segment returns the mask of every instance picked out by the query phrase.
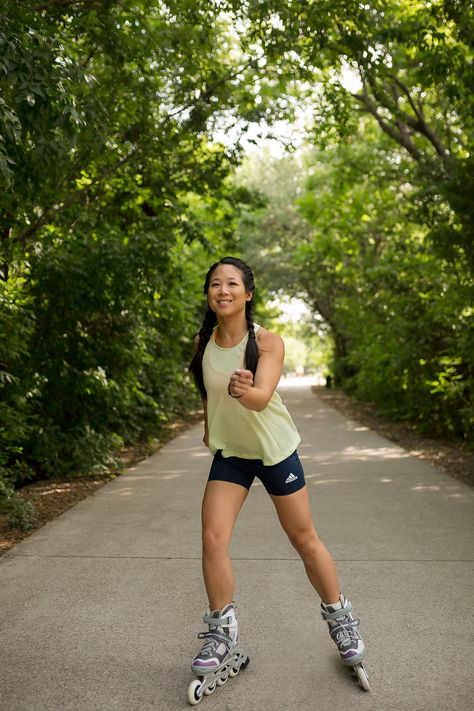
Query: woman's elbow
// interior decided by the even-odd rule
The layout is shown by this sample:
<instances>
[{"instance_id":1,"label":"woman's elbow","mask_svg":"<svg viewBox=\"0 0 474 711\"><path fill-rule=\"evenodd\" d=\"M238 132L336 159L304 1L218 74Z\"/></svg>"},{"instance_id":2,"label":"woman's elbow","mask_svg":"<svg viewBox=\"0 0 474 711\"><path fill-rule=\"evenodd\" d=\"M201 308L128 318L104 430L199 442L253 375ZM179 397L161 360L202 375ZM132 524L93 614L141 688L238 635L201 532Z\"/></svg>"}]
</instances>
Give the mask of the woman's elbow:
<instances>
[{"instance_id":1,"label":"woman's elbow","mask_svg":"<svg viewBox=\"0 0 474 711\"><path fill-rule=\"evenodd\" d=\"M241 404L253 411L257 412L261 412L265 410L270 401L272 397L273 393L269 394L265 392L260 391L257 398L257 392L252 392L253 397L249 398L249 403L245 402L245 396Z\"/></svg>"},{"instance_id":2,"label":"woman's elbow","mask_svg":"<svg viewBox=\"0 0 474 711\"><path fill-rule=\"evenodd\" d=\"M269 402L261 403L256 403L248 404L244 402L241 402L242 405L248 409L255 412L262 412L266 407L268 403Z\"/></svg>"},{"instance_id":3,"label":"woman's elbow","mask_svg":"<svg viewBox=\"0 0 474 711\"><path fill-rule=\"evenodd\" d=\"M254 408L253 409L257 412L261 412L265 410L269 403L271 398L266 398L265 400L258 402Z\"/></svg>"}]
</instances>

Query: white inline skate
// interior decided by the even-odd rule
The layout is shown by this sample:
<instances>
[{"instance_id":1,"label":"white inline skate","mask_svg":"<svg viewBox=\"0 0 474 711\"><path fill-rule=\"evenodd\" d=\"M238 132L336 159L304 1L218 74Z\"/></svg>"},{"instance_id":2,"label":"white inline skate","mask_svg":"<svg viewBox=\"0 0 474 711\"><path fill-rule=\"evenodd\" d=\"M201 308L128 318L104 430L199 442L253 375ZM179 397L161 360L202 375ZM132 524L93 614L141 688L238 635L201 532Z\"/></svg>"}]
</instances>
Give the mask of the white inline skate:
<instances>
[{"instance_id":1,"label":"white inline skate","mask_svg":"<svg viewBox=\"0 0 474 711\"><path fill-rule=\"evenodd\" d=\"M365 653L365 647L359 632L356 628L360 624L360 619L354 619L351 614L352 604L341 593L340 598L340 604L332 605L321 604L321 617L327 622L330 635L337 647L343 664L352 668L357 677L360 684L365 691L370 691L368 675L362 663Z\"/></svg>"},{"instance_id":2,"label":"white inline skate","mask_svg":"<svg viewBox=\"0 0 474 711\"><path fill-rule=\"evenodd\" d=\"M221 610L216 610L203 616L203 622L209 626L209 632L199 633L198 637L205 640L203 647L194 659L191 668L198 678L190 683L188 690L188 700L191 705L199 704L204 695L209 695L213 693L217 686L221 686L227 682L228 678L236 676L241 668L245 668L249 662L248 656L240 647L240 639L234 603L230 603Z\"/></svg>"}]
</instances>

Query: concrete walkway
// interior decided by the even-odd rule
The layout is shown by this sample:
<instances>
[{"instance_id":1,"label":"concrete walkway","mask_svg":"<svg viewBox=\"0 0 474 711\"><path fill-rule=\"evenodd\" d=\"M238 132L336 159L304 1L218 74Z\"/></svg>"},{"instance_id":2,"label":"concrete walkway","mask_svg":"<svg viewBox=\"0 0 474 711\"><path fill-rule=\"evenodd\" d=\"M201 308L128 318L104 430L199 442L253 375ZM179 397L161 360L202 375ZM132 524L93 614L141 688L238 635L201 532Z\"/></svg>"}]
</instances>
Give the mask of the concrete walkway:
<instances>
[{"instance_id":1,"label":"concrete walkway","mask_svg":"<svg viewBox=\"0 0 474 711\"><path fill-rule=\"evenodd\" d=\"M318 612L319 602L304 574L304 568L279 527L270 499L261 485L255 484L238 521L232 549L238 586L237 596L243 641L252 661L247 669L200 703L202 711L294 711L346 711L350 709L380 711L469 711L473 708L474 500L473 491L327 406L304 384L280 388L304 439L299 450L304 465L317 528L336 560L346 594L352 599L368 649L367 664L373 691L364 693L341 665ZM39 530L0 559L0 711L171 711L185 709L191 658L200 645L196 638L206 604L200 569L200 501L211 458L201 443L201 426L185 432L161 450Z\"/></svg>"}]
</instances>

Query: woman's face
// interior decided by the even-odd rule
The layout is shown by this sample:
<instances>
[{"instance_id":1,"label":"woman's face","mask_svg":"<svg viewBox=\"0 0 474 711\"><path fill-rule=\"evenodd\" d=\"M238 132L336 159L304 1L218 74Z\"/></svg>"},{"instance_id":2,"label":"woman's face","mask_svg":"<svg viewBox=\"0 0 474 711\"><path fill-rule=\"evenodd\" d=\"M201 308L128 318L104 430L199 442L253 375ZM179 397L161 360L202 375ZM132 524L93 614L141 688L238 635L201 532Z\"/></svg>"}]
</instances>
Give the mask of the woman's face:
<instances>
[{"instance_id":1,"label":"woman's face","mask_svg":"<svg viewBox=\"0 0 474 711\"><path fill-rule=\"evenodd\" d=\"M225 264L221 264L212 273L207 294L209 307L219 316L235 315L241 311L245 311L246 302L251 300L252 295L246 291L243 281L242 274L239 269L231 265Z\"/></svg>"}]
</instances>

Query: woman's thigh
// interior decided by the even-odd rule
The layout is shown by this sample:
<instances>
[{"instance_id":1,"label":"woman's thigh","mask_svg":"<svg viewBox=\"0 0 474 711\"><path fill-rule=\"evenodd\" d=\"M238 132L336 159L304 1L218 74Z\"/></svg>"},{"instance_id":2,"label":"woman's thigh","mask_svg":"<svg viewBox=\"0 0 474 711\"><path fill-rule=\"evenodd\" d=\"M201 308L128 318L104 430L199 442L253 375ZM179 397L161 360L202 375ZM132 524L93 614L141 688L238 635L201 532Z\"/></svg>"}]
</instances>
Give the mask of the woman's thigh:
<instances>
[{"instance_id":1,"label":"woman's thigh","mask_svg":"<svg viewBox=\"0 0 474 711\"><path fill-rule=\"evenodd\" d=\"M271 496L272 500L274 504L281 524L284 530L292 542L296 543L303 539L307 538L314 539L317 535L314 526L307 488L306 486L292 494L285 496Z\"/></svg>"},{"instance_id":2,"label":"woman's thigh","mask_svg":"<svg viewBox=\"0 0 474 711\"><path fill-rule=\"evenodd\" d=\"M207 483L202 504L202 523L203 537L205 542L227 547L229 543L234 525L241 508L248 494L248 489L241 485L223 481L214 480Z\"/></svg>"}]
</instances>

